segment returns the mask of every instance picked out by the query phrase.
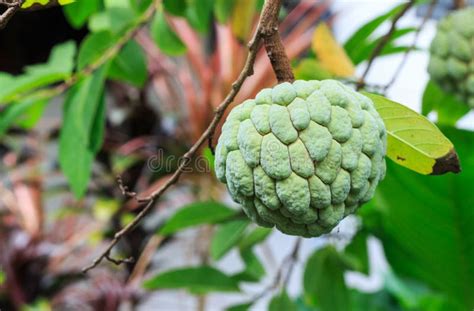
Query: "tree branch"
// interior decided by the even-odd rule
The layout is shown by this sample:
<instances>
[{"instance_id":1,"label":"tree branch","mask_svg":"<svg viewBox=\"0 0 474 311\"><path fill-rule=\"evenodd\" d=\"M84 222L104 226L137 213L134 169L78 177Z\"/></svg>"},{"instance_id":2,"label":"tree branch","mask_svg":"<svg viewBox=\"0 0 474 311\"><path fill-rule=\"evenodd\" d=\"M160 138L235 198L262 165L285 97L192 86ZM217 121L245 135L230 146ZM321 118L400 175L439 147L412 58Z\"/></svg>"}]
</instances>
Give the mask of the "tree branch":
<instances>
[{"instance_id":1,"label":"tree branch","mask_svg":"<svg viewBox=\"0 0 474 311\"><path fill-rule=\"evenodd\" d=\"M161 197L165 191L177 182L187 166L201 146L213 135L220 121L223 117L226 109L233 101L240 90L245 80L254 73L253 68L257 54L263 43L268 43L267 52L272 56L271 61L278 81L293 81L294 79L288 58L284 51L278 31L278 16L281 5L281 0L267 0L263 8L257 28L251 40L248 45L249 50L245 64L238 78L232 85L232 89L215 111L214 117L208 127L200 137L188 151L183 156L184 161L181 161L179 166L173 174L164 184L153 191L150 195L143 198L137 197L138 202L146 204L139 214L126 226L116 233L113 239L99 257L94 260L91 265L84 268L82 272L86 272L97 266L100 262L108 257L113 247L144 218L149 211L153 208L155 201Z\"/></svg>"},{"instance_id":2,"label":"tree branch","mask_svg":"<svg viewBox=\"0 0 474 311\"><path fill-rule=\"evenodd\" d=\"M358 82L356 89L359 90L365 86L365 80L375 60L380 54L388 43L394 32L395 32L398 21L405 15L411 7L415 4L416 0L410 0L394 18L392 21L391 26L388 32L381 38L379 42L374 49L371 54L366 68Z\"/></svg>"},{"instance_id":3,"label":"tree branch","mask_svg":"<svg viewBox=\"0 0 474 311\"><path fill-rule=\"evenodd\" d=\"M23 0L18 0L14 2L8 2L2 1L1 0L0 5L6 6L7 8L4 13L0 15L0 29L6 28L5 27L9 21L13 16L20 8L23 2Z\"/></svg>"},{"instance_id":4,"label":"tree branch","mask_svg":"<svg viewBox=\"0 0 474 311\"><path fill-rule=\"evenodd\" d=\"M390 81L383 87L382 92L386 93L389 88L391 88L396 81L398 77L405 65L408 60L409 55L416 47L419 37L427 22L432 16L434 12L434 8L435 8L439 0L432 0L426 13L420 25L416 31L413 42L403 55L402 61L400 63Z\"/></svg>"}]
</instances>

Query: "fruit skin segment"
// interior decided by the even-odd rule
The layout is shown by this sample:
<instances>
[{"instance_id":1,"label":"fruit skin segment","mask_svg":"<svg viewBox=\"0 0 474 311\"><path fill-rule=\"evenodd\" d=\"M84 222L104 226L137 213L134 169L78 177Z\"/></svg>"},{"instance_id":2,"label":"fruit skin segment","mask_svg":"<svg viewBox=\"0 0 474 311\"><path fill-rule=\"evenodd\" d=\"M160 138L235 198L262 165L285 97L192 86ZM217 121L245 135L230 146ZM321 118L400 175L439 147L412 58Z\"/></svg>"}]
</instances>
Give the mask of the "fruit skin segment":
<instances>
[{"instance_id":1,"label":"fruit skin segment","mask_svg":"<svg viewBox=\"0 0 474 311\"><path fill-rule=\"evenodd\" d=\"M431 43L430 50L430 59L428 67L428 72L432 80L438 84L442 89L455 95L458 100L467 104L470 108L474 108L474 8L468 8L456 11L443 18L439 23L437 28L437 32Z\"/></svg>"},{"instance_id":2,"label":"fruit skin segment","mask_svg":"<svg viewBox=\"0 0 474 311\"><path fill-rule=\"evenodd\" d=\"M329 232L346 216L354 212L363 204L371 199L379 182L384 178L386 169L385 159L387 134L384 124L370 99L335 80L311 81L298 80L291 84L287 82L260 91L254 99L247 100L232 109L224 125L216 148L215 167L217 178L226 184L232 199L241 205L248 217L261 226L274 227L286 234L307 237L315 237Z\"/></svg>"}]
</instances>

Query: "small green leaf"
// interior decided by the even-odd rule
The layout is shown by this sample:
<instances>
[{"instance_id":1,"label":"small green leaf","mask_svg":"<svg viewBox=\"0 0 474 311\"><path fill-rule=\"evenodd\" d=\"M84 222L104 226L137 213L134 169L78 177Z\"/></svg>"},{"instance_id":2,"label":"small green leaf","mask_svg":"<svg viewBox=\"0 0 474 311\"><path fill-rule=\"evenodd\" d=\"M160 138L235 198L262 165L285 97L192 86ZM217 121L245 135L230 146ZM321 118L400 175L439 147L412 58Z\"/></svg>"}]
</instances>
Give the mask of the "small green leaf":
<instances>
[{"instance_id":1,"label":"small green leaf","mask_svg":"<svg viewBox=\"0 0 474 311\"><path fill-rule=\"evenodd\" d=\"M376 109L384 121L388 133L387 144L387 156L400 165L422 174L428 174L437 175L452 172L456 173L460 172L460 167L459 160L453 145L436 126L423 116L417 113L403 105L392 101L383 96L362 92L373 101Z\"/></svg>"},{"instance_id":2,"label":"small green leaf","mask_svg":"<svg viewBox=\"0 0 474 311\"><path fill-rule=\"evenodd\" d=\"M91 15L99 10L101 5L101 0L78 0L71 4L64 7L64 12L67 19L71 26L77 29L82 27L86 23L88 19Z\"/></svg>"},{"instance_id":3,"label":"small green leaf","mask_svg":"<svg viewBox=\"0 0 474 311\"><path fill-rule=\"evenodd\" d=\"M86 190L91 174L92 165L95 155L99 149L102 142L104 118L105 114L104 109L103 90L107 68L102 67L91 76L85 78L70 89L66 97L64 105L64 110L63 125L61 129L59 147L59 161L61 168L67 179L76 197L79 198L83 196Z\"/></svg>"},{"instance_id":4,"label":"small green leaf","mask_svg":"<svg viewBox=\"0 0 474 311\"><path fill-rule=\"evenodd\" d=\"M191 26L200 33L205 34L209 32L213 10L214 0L188 0L186 10L186 17Z\"/></svg>"},{"instance_id":5,"label":"small green leaf","mask_svg":"<svg viewBox=\"0 0 474 311\"><path fill-rule=\"evenodd\" d=\"M227 275L220 271L208 266L200 266L167 271L158 275L144 282L144 287L149 290L162 289L186 289L192 292L206 293L209 292L237 292L239 289L237 282Z\"/></svg>"},{"instance_id":6,"label":"small green leaf","mask_svg":"<svg viewBox=\"0 0 474 311\"><path fill-rule=\"evenodd\" d=\"M237 212L220 203L216 202L195 202L180 209L173 215L159 231L160 235L169 235L183 229L204 224L213 224L228 219L236 214Z\"/></svg>"},{"instance_id":7,"label":"small green leaf","mask_svg":"<svg viewBox=\"0 0 474 311\"><path fill-rule=\"evenodd\" d=\"M67 41L54 47L51 52L47 62L46 63L27 66L24 74L15 77L5 73L0 73L0 103L3 103L13 101L20 96L28 93L41 87L49 85L53 83L62 81L70 77L74 66L74 58L76 50L75 43L71 41Z\"/></svg>"},{"instance_id":8,"label":"small green leaf","mask_svg":"<svg viewBox=\"0 0 474 311\"><path fill-rule=\"evenodd\" d=\"M249 220L240 219L225 223L219 226L212 239L211 246L211 255L214 260L218 260L222 257L233 247L239 242L243 235L245 230L249 224Z\"/></svg>"},{"instance_id":9,"label":"small green leaf","mask_svg":"<svg viewBox=\"0 0 474 311\"><path fill-rule=\"evenodd\" d=\"M165 53L171 56L176 56L184 54L186 51L186 47L170 26L167 21L165 15L162 11L158 11L155 15L151 25L151 33L152 37L159 48Z\"/></svg>"},{"instance_id":10,"label":"small green leaf","mask_svg":"<svg viewBox=\"0 0 474 311\"><path fill-rule=\"evenodd\" d=\"M18 124L29 127L34 125L40 116L45 107L48 102L47 100L37 100L33 98L20 102L11 104L5 107L0 113L0 137L2 137L8 129L14 124Z\"/></svg>"},{"instance_id":11,"label":"small green leaf","mask_svg":"<svg viewBox=\"0 0 474 311\"><path fill-rule=\"evenodd\" d=\"M222 24L226 23L229 19L232 14L235 4L237 0L215 0L214 3L214 11L217 21Z\"/></svg>"},{"instance_id":12,"label":"small green leaf","mask_svg":"<svg viewBox=\"0 0 474 311\"><path fill-rule=\"evenodd\" d=\"M422 103L422 114L426 116L432 111L436 111L438 118L437 123L444 125L455 125L460 118L467 114L470 110L467 104L460 102L455 96L444 91L433 81L429 81L426 86L423 96Z\"/></svg>"},{"instance_id":13,"label":"small green leaf","mask_svg":"<svg viewBox=\"0 0 474 311\"><path fill-rule=\"evenodd\" d=\"M239 248L242 250L246 250L251 248L255 245L262 242L271 234L273 228L258 227L251 231L250 233L243 237L239 244Z\"/></svg>"},{"instance_id":14,"label":"small green leaf","mask_svg":"<svg viewBox=\"0 0 474 311\"><path fill-rule=\"evenodd\" d=\"M186 12L187 4L186 0L163 0L163 5L165 10L171 14L178 16L185 16Z\"/></svg>"},{"instance_id":15,"label":"small green leaf","mask_svg":"<svg viewBox=\"0 0 474 311\"><path fill-rule=\"evenodd\" d=\"M294 68L294 72L296 79L307 80L320 80L329 79L335 76L326 69L315 59L305 58Z\"/></svg>"},{"instance_id":16,"label":"small green leaf","mask_svg":"<svg viewBox=\"0 0 474 311\"><path fill-rule=\"evenodd\" d=\"M95 62L102 57L105 52L112 46L117 38L109 31L100 31L102 32L92 33L87 36L81 44L78 56L77 66L79 71Z\"/></svg>"},{"instance_id":17,"label":"small green leaf","mask_svg":"<svg viewBox=\"0 0 474 311\"><path fill-rule=\"evenodd\" d=\"M0 271L0 286L5 282L6 278L5 274L1 269Z\"/></svg>"},{"instance_id":18,"label":"small green leaf","mask_svg":"<svg viewBox=\"0 0 474 311\"><path fill-rule=\"evenodd\" d=\"M342 311L351 310L350 304L349 293L344 280L344 272L351 267L341 253L340 254L332 245L318 250L309 257L304 272L304 282L303 280L305 302L311 306L318 306L321 311Z\"/></svg>"},{"instance_id":19,"label":"small green leaf","mask_svg":"<svg viewBox=\"0 0 474 311\"><path fill-rule=\"evenodd\" d=\"M248 311L251 307L253 303L251 302L247 303L245 303L231 306L226 308L225 310L228 311Z\"/></svg>"},{"instance_id":20,"label":"small green leaf","mask_svg":"<svg viewBox=\"0 0 474 311\"><path fill-rule=\"evenodd\" d=\"M111 78L120 81L128 82L137 87L142 87L147 79L147 71L145 55L139 44L134 41L129 41L124 47L118 55L114 59L109 70L108 75Z\"/></svg>"},{"instance_id":21,"label":"small green leaf","mask_svg":"<svg viewBox=\"0 0 474 311\"><path fill-rule=\"evenodd\" d=\"M88 23L89 28L91 32L109 31L116 34L121 32L133 23L136 17L136 15L131 8L117 7L112 7L104 11L99 12L91 16Z\"/></svg>"},{"instance_id":22,"label":"small green leaf","mask_svg":"<svg viewBox=\"0 0 474 311\"><path fill-rule=\"evenodd\" d=\"M245 282L258 282L265 274L265 270L262 264L259 259L254 253L251 249L240 250L240 255L245 265L244 270L240 272L233 276L233 278L240 282L244 281Z\"/></svg>"},{"instance_id":23,"label":"small green leaf","mask_svg":"<svg viewBox=\"0 0 474 311\"><path fill-rule=\"evenodd\" d=\"M295 302L290 299L292 298L290 298L285 290L282 291L282 292L272 298L269 304L269 306L268 310L271 311L296 311L298 308Z\"/></svg>"},{"instance_id":24,"label":"small green leaf","mask_svg":"<svg viewBox=\"0 0 474 311\"><path fill-rule=\"evenodd\" d=\"M361 272L368 275L369 273L369 264L368 251L367 240L368 236L367 232L361 230L356 234L348 246L345 248L344 253L348 256L353 257L355 263L355 267L357 271Z\"/></svg>"}]
</instances>

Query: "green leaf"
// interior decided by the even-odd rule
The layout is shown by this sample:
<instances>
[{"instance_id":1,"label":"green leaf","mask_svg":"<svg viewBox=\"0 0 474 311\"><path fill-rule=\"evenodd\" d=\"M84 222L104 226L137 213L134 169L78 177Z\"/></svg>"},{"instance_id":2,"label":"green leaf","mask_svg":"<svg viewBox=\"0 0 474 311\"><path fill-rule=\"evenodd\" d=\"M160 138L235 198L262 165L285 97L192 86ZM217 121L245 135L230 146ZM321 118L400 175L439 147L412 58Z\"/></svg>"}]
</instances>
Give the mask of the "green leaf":
<instances>
[{"instance_id":1,"label":"green leaf","mask_svg":"<svg viewBox=\"0 0 474 311\"><path fill-rule=\"evenodd\" d=\"M81 44L78 56L77 66L79 71L80 70L92 64L100 59L107 50L111 48L115 42L116 38L111 32L107 31L100 31L102 32L92 33L87 36Z\"/></svg>"},{"instance_id":2,"label":"green leaf","mask_svg":"<svg viewBox=\"0 0 474 311\"><path fill-rule=\"evenodd\" d=\"M104 118L105 117L104 108L103 90L107 68L102 67L91 76L85 78L71 88L66 97L64 105L64 110L63 125L61 129L59 147L59 161L61 168L67 179L76 197L79 198L83 196L86 190L91 175L92 165L95 155L100 148L102 142Z\"/></svg>"},{"instance_id":3,"label":"green leaf","mask_svg":"<svg viewBox=\"0 0 474 311\"><path fill-rule=\"evenodd\" d=\"M0 286L5 282L6 278L6 277L5 273L1 270L0 271Z\"/></svg>"},{"instance_id":4,"label":"green leaf","mask_svg":"<svg viewBox=\"0 0 474 311\"><path fill-rule=\"evenodd\" d=\"M211 243L211 247L210 251L211 255L214 260L218 260L221 258L240 241L243 236L245 230L249 224L249 221L246 219L240 219L238 220L230 221L223 224L219 226L213 236Z\"/></svg>"},{"instance_id":5,"label":"green leaf","mask_svg":"<svg viewBox=\"0 0 474 311\"><path fill-rule=\"evenodd\" d=\"M187 1L185 0L163 0L163 5L165 10L171 14L178 16L185 16L186 12L187 5Z\"/></svg>"},{"instance_id":6,"label":"green leaf","mask_svg":"<svg viewBox=\"0 0 474 311\"><path fill-rule=\"evenodd\" d=\"M472 310L474 306L474 297L472 293L472 284L474 284L474 200L474 154L472 150L474 143L474 133L445 127L444 131L456 145L459 156L464 166L463 174L432 177L428 178L403 169L389 162L385 180L380 184L373 204L381 218L380 228L371 229L382 241L387 258L394 271L400 276L409 277L425 282L432 288L445 294L450 300L458 303L460 307L452 310Z\"/></svg>"},{"instance_id":7,"label":"green leaf","mask_svg":"<svg viewBox=\"0 0 474 311\"><path fill-rule=\"evenodd\" d=\"M206 293L209 292L237 292L239 289L237 282L222 272L211 267L207 266L199 266L168 271L157 275L154 277L144 282L144 287L149 290L164 289L186 289L192 292Z\"/></svg>"},{"instance_id":8,"label":"green leaf","mask_svg":"<svg viewBox=\"0 0 474 311\"><path fill-rule=\"evenodd\" d=\"M245 282L258 282L265 274L265 270L262 264L259 259L254 253L251 249L240 250L240 255L245 265L244 270L240 272L233 276L233 278L240 282L244 281Z\"/></svg>"},{"instance_id":9,"label":"green leaf","mask_svg":"<svg viewBox=\"0 0 474 311\"><path fill-rule=\"evenodd\" d=\"M268 310L271 311L295 311L297 310L297 306L295 302L290 299L292 298L290 298L285 290L283 290L283 291L272 298L269 304L269 306Z\"/></svg>"},{"instance_id":10,"label":"green leaf","mask_svg":"<svg viewBox=\"0 0 474 311\"><path fill-rule=\"evenodd\" d=\"M105 31L109 31L116 34L124 30L126 27L131 25L135 20L139 12L133 8L131 1L127 0L105 0L104 2L105 6L105 10L99 12L93 15L89 19L89 29L93 32Z\"/></svg>"},{"instance_id":11,"label":"green leaf","mask_svg":"<svg viewBox=\"0 0 474 311\"><path fill-rule=\"evenodd\" d=\"M237 0L215 0L214 3L214 11L216 18L218 22L223 24L227 22L232 14L235 4Z\"/></svg>"},{"instance_id":12,"label":"green leaf","mask_svg":"<svg viewBox=\"0 0 474 311\"><path fill-rule=\"evenodd\" d=\"M362 92L373 101L376 109L379 113L385 124L387 131L387 156L398 164L422 174L428 174L437 175L449 172L459 173L460 169L459 161L453 145L436 126L423 116L417 113L403 105L392 101L383 96Z\"/></svg>"},{"instance_id":13,"label":"green leaf","mask_svg":"<svg viewBox=\"0 0 474 311\"><path fill-rule=\"evenodd\" d=\"M306 264L303 281L305 302L311 306L318 306L321 311L342 311L351 310L350 304L349 293L343 277L344 271L350 267L347 262L337 250L331 246L326 246L325 248L318 250L310 256Z\"/></svg>"},{"instance_id":14,"label":"green leaf","mask_svg":"<svg viewBox=\"0 0 474 311\"><path fill-rule=\"evenodd\" d=\"M261 243L262 242L271 234L273 228L257 227L255 229L248 234L242 238L239 244L239 248L243 251L244 250L250 249L257 244Z\"/></svg>"},{"instance_id":15,"label":"green leaf","mask_svg":"<svg viewBox=\"0 0 474 311\"><path fill-rule=\"evenodd\" d=\"M253 303L251 302L247 303L245 303L231 306L226 308L225 310L228 311L248 311L251 307Z\"/></svg>"},{"instance_id":16,"label":"green leaf","mask_svg":"<svg viewBox=\"0 0 474 311\"><path fill-rule=\"evenodd\" d=\"M210 28L212 15L213 12L214 0L188 0L186 10L186 17L188 21L193 28L199 32L203 34L207 34Z\"/></svg>"},{"instance_id":17,"label":"green leaf","mask_svg":"<svg viewBox=\"0 0 474 311\"><path fill-rule=\"evenodd\" d=\"M0 113L0 137L2 137L10 127L14 124L19 124L28 126L32 126L37 121L48 101L44 100L29 99L21 102L11 104L5 107ZM38 112L37 109L42 109ZM39 112L39 116L37 115Z\"/></svg>"},{"instance_id":18,"label":"green leaf","mask_svg":"<svg viewBox=\"0 0 474 311\"><path fill-rule=\"evenodd\" d=\"M64 7L64 13L67 19L71 26L77 29L82 27L86 23L88 19L91 15L99 10L101 6L101 0L78 0L71 4Z\"/></svg>"},{"instance_id":19,"label":"green leaf","mask_svg":"<svg viewBox=\"0 0 474 311\"><path fill-rule=\"evenodd\" d=\"M347 256L351 256L355 262L355 266L356 270L365 274L369 275L369 262L367 241L368 237L368 233L362 229L356 234L349 245L345 248L344 252Z\"/></svg>"},{"instance_id":20,"label":"green leaf","mask_svg":"<svg viewBox=\"0 0 474 311\"><path fill-rule=\"evenodd\" d=\"M381 25L386 21L397 14L403 5L399 5L388 12L375 18L371 20L360 28L348 39L344 45L344 48L354 63L354 55L359 51L357 50L361 48L361 44L365 45L369 38L375 31Z\"/></svg>"},{"instance_id":21,"label":"green leaf","mask_svg":"<svg viewBox=\"0 0 474 311\"><path fill-rule=\"evenodd\" d=\"M437 119L438 124L447 125L455 125L457 121L469 112L470 108L466 104L459 101L455 96L444 91L433 81L429 81L426 86L423 96L422 103L422 114L426 116L433 111L437 112L438 120Z\"/></svg>"},{"instance_id":22,"label":"green leaf","mask_svg":"<svg viewBox=\"0 0 474 311\"><path fill-rule=\"evenodd\" d=\"M46 63L29 66L25 68L25 73L19 76L14 77L5 73L0 73L0 85L2 86L0 89L0 103L10 102L19 96L41 87L49 85L56 82L62 81L70 77L74 66L74 58L76 49L74 42L68 41L54 47L51 52L48 60Z\"/></svg>"},{"instance_id":23,"label":"green leaf","mask_svg":"<svg viewBox=\"0 0 474 311\"><path fill-rule=\"evenodd\" d=\"M359 44L358 48L352 51L351 59L353 60L356 65L361 63L364 61L369 59L372 53L383 37L382 36L370 42ZM394 48L394 44L396 40L408 34L416 31L416 28L411 27L407 28L396 29L391 36L387 43L383 48L379 56L383 56L403 52L405 49L398 48Z\"/></svg>"},{"instance_id":24,"label":"green leaf","mask_svg":"<svg viewBox=\"0 0 474 311\"><path fill-rule=\"evenodd\" d=\"M162 11L158 11L155 15L151 25L151 33L152 37L159 48L166 54L173 56L183 55L186 51L186 47L179 37L175 33L168 23L164 14Z\"/></svg>"},{"instance_id":25,"label":"green leaf","mask_svg":"<svg viewBox=\"0 0 474 311\"><path fill-rule=\"evenodd\" d=\"M216 202L195 202L180 209L172 216L160 230L158 234L168 235L187 228L204 224L214 224L230 218L236 215L237 212L220 203Z\"/></svg>"},{"instance_id":26,"label":"green leaf","mask_svg":"<svg viewBox=\"0 0 474 311\"><path fill-rule=\"evenodd\" d=\"M115 57L109 69L108 76L113 79L120 81L128 82L137 87L142 87L147 79L147 71L145 55L139 44L132 40L126 44L119 54Z\"/></svg>"},{"instance_id":27,"label":"green leaf","mask_svg":"<svg viewBox=\"0 0 474 311\"><path fill-rule=\"evenodd\" d=\"M306 58L301 61L294 69L294 72L296 79L307 80L320 80L329 79L335 77L328 70L322 67L318 61L314 59Z\"/></svg>"}]
</instances>

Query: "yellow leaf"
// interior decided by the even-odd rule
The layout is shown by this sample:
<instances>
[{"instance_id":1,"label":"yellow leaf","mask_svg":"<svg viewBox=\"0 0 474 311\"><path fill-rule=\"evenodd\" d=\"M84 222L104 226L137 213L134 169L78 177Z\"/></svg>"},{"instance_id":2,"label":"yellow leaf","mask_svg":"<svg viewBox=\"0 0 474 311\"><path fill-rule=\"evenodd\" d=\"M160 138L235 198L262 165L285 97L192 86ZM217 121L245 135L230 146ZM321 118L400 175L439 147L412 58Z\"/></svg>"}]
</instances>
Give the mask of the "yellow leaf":
<instances>
[{"instance_id":1,"label":"yellow leaf","mask_svg":"<svg viewBox=\"0 0 474 311\"><path fill-rule=\"evenodd\" d=\"M61 5L65 5L70 4L76 1L74 0L58 0L58 3Z\"/></svg>"},{"instance_id":2,"label":"yellow leaf","mask_svg":"<svg viewBox=\"0 0 474 311\"><path fill-rule=\"evenodd\" d=\"M253 23L253 19L255 14L256 0L236 0L233 10L232 15L231 24L231 28L234 35L240 40L244 42L248 39Z\"/></svg>"},{"instance_id":3,"label":"yellow leaf","mask_svg":"<svg viewBox=\"0 0 474 311\"><path fill-rule=\"evenodd\" d=\"M426 175L439 175L449 172L460 173L460 168L459 160L453 145L436 126L423 116L405 106L390 100L382 96L363 92L363 94L371 99L384 122L387 130L387 156L398 164L419 173Z\"/></svg>"},{"instance_id":4,"label":"yellow leaf","mask_svg":"<svg viewBox=\"0 0 474 311\"><path fill-rule=\"evenodd\" d=\"M26 9L34 5L35 4L43 5L47 5L51 0L26 0L21 7L22 9ZM61 5L66 5L75 2L75 0L58 0L58 3ZM86 0L88 1L90 0Z\"/></svg>"},{"instance_id":5,"label":"yellow leaf","mask_svg":"<svg viewBox=\"0 0 474 311\"><path fill-rule=\"evenodd\" d=\"M354 75L355 68L353 64L343 48L335 39L326 23L321 22L316 28L313 35L312 44L312 49L316 54L322 66L335 75L339 77L350 77Z\"/></svg>"}]
</instances>

